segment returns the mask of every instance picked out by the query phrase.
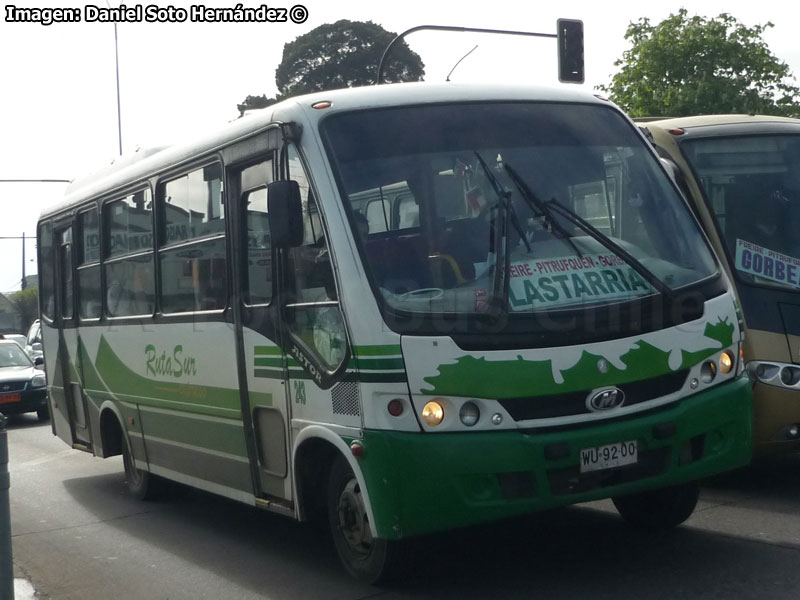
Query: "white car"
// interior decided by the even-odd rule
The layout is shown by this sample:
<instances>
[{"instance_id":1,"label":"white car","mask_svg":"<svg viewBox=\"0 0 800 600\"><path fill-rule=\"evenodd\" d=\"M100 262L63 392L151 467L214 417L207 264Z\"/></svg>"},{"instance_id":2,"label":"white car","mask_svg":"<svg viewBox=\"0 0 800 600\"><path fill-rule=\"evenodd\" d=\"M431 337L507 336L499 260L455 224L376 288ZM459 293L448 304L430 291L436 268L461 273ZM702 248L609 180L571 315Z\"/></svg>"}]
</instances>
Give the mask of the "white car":
<instances>
[{"instance_id":1,"label":"white car","mask_svg":"<svg viewBox=\"0 0 800 600\"><path fill-rule=\"evenodd\" d=\"M43 356L41 329L40 319L36 319L29 328L25 343L24 349L32 359Z\"/></svg>"},{"instance_id":2,"label":"white car","mask_svg":"<svg viewBox=\"0 0 800 600\"><path fill-rule=\"evenodd\" d=\"M46 384L46 376L41 367L43 363L43 358L31 359L16 341L0 339L0 412L7 414L17 414L36 411L39 420L43 421L49 419Z\"/></svg>"},{"instance_id":3,"label":"white car","mask_svg":"<svg viewBox=\"0 0 800 600\"><path fill-rule=\"evenodd\" d=\"M27 339L25 335L19 334L2 334L2 338L14 341L20 345L25 350L27 343Z\"/></svg>"}]
</instances>

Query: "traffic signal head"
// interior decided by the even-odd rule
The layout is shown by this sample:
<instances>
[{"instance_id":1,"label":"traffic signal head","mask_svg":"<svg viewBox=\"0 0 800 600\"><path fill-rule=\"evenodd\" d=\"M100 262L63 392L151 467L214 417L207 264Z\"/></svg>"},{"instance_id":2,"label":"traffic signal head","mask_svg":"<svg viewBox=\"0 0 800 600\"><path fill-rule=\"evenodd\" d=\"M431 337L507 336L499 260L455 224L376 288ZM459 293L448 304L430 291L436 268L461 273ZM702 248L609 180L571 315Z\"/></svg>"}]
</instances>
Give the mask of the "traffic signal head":
<instances>
[{"instance_id":1,"label":"traffic signal head","mask_svg":"<svg viewBox=\"0 0 800 600\"><path fill-rule=\"evenodd\" d=\"M559 81L570 83L584 83L584 59L583 24L581 20L559 19L557 25L558 58L559 72Z\"/></svg>"}]
</instances>

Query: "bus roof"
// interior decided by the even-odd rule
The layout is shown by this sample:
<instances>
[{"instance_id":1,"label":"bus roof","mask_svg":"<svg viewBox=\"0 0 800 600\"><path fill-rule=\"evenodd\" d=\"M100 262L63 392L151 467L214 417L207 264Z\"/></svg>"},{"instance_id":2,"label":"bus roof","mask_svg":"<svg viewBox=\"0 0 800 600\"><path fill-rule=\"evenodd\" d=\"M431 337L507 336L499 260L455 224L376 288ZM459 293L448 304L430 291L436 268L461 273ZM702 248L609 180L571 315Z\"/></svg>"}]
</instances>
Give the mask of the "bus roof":
<instances>
[{"instance_id":1,"label":"bus roof","mask_svg":"<svg viewBox=\"0 0 800 600\"><path fill-rule=\"evenodd\" d=\"M638 123L647 126L656 126L662 129L687 129L708 128L707 133L711 134L714 128L721 127L728 128L740 126L751 128L761 125L765 126L786 125L795 127L800 125L800 119L767 115L729 114L722 114L718 115L705 115L681 117L648 117L633 119Z\"/></svg>"},{"instance_id":2,"label":"bus roof","mask_svg":"<svg viewBox=\"0 0 800 600\"><path fill-rule=\"evenodd\" d=\"M43 210L41 218L50 217L88 199L109 193L143 179L210 153L231 143L258 134L273 124L300 120L313 123L334 112L402 105L455 102L486 101L538 101L596 103L603 102L590 92L565 86L554 87L534 86L449 83L412 83L392 84L328 91L295 97L251 113L191 142L167 147L142 150L120 157L101 169L72 181L67 188L64 200ZM331 101L330 109L314 110L311 105L322 101Z\"/></svg>"}]
</instances>

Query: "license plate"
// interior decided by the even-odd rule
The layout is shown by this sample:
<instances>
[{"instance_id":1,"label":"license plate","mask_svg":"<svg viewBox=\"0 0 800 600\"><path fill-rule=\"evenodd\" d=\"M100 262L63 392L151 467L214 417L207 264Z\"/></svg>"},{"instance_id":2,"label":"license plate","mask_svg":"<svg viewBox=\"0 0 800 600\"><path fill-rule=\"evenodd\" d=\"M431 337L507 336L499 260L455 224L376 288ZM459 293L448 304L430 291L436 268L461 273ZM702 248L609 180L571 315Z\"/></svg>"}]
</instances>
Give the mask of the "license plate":
<instances>
[{"instance_id":1,"label":"license plate","mask_svg":"<svg viewBox=\"0 0 800 600\"><path fill-rule=\"evenodd\" d=\"M636 463L638 459L638 450L636 441L625 441L596 447L584 448L580 450L580 472L582 473L612 468Z\"/></svg>"},{"instance_id":2,"label":"license plate","mask_svg":"<svg viewBox=\"0 0 800 600\"><path fill-rule=\"evenodd\" d=\"M14 394L0 395L0 404L18 403L21 399L21 395L17 393Z\"/></svg>"}]
</instances>

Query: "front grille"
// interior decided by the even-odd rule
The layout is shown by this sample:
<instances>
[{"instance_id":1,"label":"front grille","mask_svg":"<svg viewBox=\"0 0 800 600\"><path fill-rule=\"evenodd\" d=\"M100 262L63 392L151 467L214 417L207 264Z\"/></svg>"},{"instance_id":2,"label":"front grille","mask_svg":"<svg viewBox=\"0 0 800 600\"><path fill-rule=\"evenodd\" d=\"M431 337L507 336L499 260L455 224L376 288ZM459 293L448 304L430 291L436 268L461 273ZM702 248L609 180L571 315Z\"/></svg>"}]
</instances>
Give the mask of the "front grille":
<instances>
[{"instance_id":1,"label":"front grille","mask_svg":"<svg viewBox=\"0 0 800 600\"><path fill-rule=\"evenodd\" d=\"M0 394L7 393L23 391L26 387L27 381L8 381L6 382L0 383Z\"/></svg>"},{"instance_id":2,"label":"front grille","mask_svg":"<svg viewBox=\"0 0 800 600\"><path fill-rule=\"evenodd\" d=\"M579 391L562 394L534 397L512 398L499 400L499 402L515 421L563 417L587 414L591 412L586 405L586 400L593 389L587 389ZM624 406L629 406L665 396L678 391L682 388L689 373L688 368L652 378L618 385L616 387L624 392L625 397Z\"/></svg>"},{"instance_id":3,"label":"front grille","mask_svg":"<svg viewBox=\"0 0 800 600\"><path fill-rule=\"evenodd\" d=\"M666 470L670 456L670 447L663 447L639 453L637 463L622 467L585 473L580 473L580 466L548 470L548 479L552 494L562 496L581 493L631 482L661 474Z\"/></svg>"}]
</instances>

